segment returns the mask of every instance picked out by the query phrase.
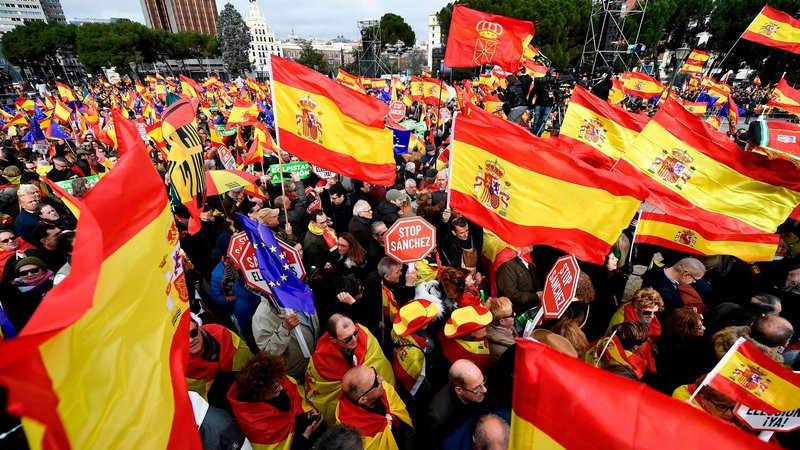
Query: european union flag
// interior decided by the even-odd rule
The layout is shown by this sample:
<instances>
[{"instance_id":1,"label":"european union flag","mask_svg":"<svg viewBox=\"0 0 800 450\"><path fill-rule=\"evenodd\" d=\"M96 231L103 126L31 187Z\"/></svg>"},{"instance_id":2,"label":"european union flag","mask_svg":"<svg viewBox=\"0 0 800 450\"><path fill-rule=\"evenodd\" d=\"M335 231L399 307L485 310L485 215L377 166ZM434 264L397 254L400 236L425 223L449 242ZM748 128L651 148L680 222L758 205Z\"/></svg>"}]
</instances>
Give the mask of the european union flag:
<instances>
[{"instance_id":1,"label":"european union flag","mask_svg":"<svg viewBox=\"0 0 800 450\"><path fill-rule=\"evenodd\" d=\"M242 215L237 213L239 219L248 237L254 248L261 274L269 286L275 298L282 307L300 311L310 314L315 314L315 309L313 299L313 294L309 286L294 275L278 242L269 228Z\"/></svg>"},{"instance_id":2,"label":"european union flag","mask_svg":"<svg viewBox=\"0 0 800 450\"><path fill-rule=\"evenodd\" d=\"M393 133L393 148L395 154L401 154L408 153L408 148L412 131L410 130L401 130L389 127Z\"/></svg>"}]
</instances>

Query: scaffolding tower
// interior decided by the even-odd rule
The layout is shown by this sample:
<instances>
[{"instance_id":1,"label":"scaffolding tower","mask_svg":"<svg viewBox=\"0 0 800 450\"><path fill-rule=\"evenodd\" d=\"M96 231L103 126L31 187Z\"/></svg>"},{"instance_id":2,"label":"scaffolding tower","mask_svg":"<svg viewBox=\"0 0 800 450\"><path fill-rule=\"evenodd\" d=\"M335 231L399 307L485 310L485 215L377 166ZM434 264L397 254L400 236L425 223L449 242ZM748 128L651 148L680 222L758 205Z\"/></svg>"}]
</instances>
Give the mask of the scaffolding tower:
<instances>
[{"instance_id":1,"label":"scaffolding tower","mask_svg":"<svg viewBox=\"0 0 800 450\"><path fill-rule=\"evenodd\" d=\"M357 21L361 37L362 45L362 51L358 58L359 75L365 77L376 78L384 73L388 73L388 69L382 63L380 59L381 50L380 29L380 21L376 19L366 19Z\"/></svg>"},{"instance_id":2,"label":"scaffolding tower","mask_svg":"<svg viewBox=\"0 0 800 450\"><path fill-rule=\"evenodd\" d=\"M596 68L604 66L613 67L619 62L623 65L625 70L630 70L631 66L644 65L639 55L641 49L638 40L647 6L648 0L593 0L589 23L580 64L582 68L588 69L590 66L593 73Z\"/></svg>"}]
</instances>

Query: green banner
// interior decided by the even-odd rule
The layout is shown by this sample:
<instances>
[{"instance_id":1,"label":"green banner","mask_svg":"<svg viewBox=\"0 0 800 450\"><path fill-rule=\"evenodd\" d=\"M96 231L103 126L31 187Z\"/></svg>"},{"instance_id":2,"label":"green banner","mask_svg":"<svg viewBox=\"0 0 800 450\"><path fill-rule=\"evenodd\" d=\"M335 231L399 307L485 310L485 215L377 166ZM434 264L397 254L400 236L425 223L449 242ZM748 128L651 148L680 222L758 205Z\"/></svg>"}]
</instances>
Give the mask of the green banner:
<instances>
[{"instance_id":1,"label":"green banner","mask_svg":"<svg viewBox=\"0 0 800 450\"><path fill-rule=\"evenodd\" d=\"M424 121L416 122L411 119L399 123L399 124L407 129L412 130L415 134L422 135L427 131L427 127Z\"/></svg>"},{"instance_id":2,"label":"green banner","mask_svg":"<svg viewBox=\"0 0 800 450\"><path fill-rule=\"evenodd\" d=\"M62 188L66 192L71 195L73 194L73 183L74 179L67 180L54 183ZM87 183L87 188L93 187L100 179L100 175L91 175L93 176L83 177Z\"/></svg>"},{"instance_id":3,"label":"green banner","mask_svg":"<svg viewBox=\"0 0 800 450\"><path fill-rule=\"evenodd\" d=\"M309 163L301 161L299 162L295 162L282 164L285 178L291 173L297 173L300 179L304 179L309 178L311 170ZM280 182L280 171L279 164L269 166L269 173L271 176L271 183L275 184Z\"/></svg>"},{"instance_id":4,"label":"green banner","mask_svg":"<svg viewBox=\"0 0 800 450\"><path fill-rule=\"evenodd\" d=\"M231 136L236 134L237 129L236 127L229 129L226 130L226 125L224 124L217 124L219 125L215 125L215 127L222 137L223 136Z\"/></svg>"}]
</instances>

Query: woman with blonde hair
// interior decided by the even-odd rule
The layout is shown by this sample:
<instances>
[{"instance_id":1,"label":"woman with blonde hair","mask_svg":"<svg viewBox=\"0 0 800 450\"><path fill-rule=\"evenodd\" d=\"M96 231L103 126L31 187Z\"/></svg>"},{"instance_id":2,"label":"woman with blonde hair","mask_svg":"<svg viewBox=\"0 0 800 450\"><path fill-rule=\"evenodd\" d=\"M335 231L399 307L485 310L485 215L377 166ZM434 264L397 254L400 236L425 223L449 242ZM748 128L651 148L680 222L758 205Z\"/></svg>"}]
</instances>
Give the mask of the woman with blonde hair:
<instances>
[{"instance_id":1,"label":"woman with blonde hair","mask_svg":"<svg viewBox=\"0 0 800 450\"><path fill-rule=\"evenodd\" d=\"M656 373L656 369L653 351L653 347L661 334L661 323L656 315L662 311L664 307L664 302L659 293L652 288L641 288L635 292L630 302L624 304L619 308L610 321L609 326L606 332L607 336L611 334L615 326L628 321L638 322L648 326L648 340L640 348L637 353L648 362L648 368L652 374Z\"/></svg>"},{"instance_id":2,"label":"woman with blonde hair","mask_svg":"<svg viewBox=\"0 0 800 450\"><path fill-rule=\"evenodd\" d=\"M518 336L515 325L515 315L513 311L511 301L506 297L493 297L486 300L485 307L491 312L493 320L487 328L487 332L491 357L493 362L496 362L507 349L515 343L515 338Z\"/></svg>"}]
</instances>

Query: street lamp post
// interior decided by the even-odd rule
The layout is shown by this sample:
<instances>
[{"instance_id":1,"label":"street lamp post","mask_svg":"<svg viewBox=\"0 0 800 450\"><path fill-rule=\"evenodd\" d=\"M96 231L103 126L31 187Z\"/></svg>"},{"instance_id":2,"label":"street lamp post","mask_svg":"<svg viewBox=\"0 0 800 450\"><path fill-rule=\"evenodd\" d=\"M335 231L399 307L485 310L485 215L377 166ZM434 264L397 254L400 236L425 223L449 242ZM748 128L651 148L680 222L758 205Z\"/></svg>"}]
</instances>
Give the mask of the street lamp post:
<instances>
[{"instance_id":1,"label":"street lamp post","mask_svg":"<svg viewBox=\"0 0 800 450\"><path fill-rule=\"evenodd\" d=\"M684 47L680 47L675 52L675 64L673 74L668 87L666 91L668 96L672 92L672 88L675 80L679 71L685 60L691 52L691 49Z\"/></svg>"}]
</instances>

